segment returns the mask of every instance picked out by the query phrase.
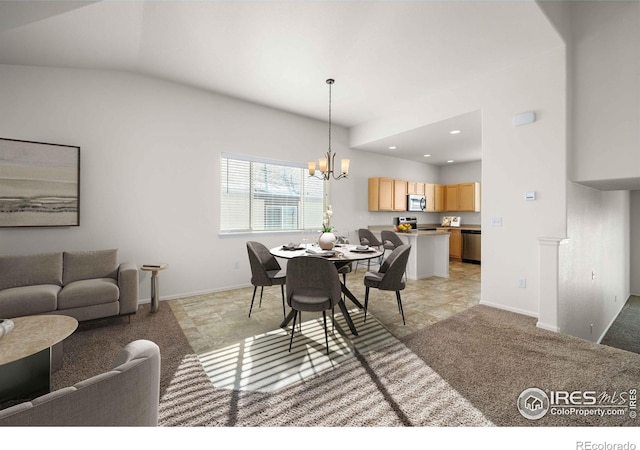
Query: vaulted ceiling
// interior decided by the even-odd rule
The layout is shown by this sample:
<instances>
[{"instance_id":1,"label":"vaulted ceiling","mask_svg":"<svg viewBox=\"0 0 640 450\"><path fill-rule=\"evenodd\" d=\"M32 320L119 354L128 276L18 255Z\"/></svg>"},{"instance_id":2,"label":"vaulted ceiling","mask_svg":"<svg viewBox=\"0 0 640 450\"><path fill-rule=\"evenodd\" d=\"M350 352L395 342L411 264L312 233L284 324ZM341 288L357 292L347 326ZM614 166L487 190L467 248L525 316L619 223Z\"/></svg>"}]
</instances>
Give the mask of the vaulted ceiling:
<instances>
[{"instance_id":1,"label":"vaulted ceiling","mask_svg":"<svg viewBox=\"0 0 640 450\"><path fill-rule=\"evenodd\" d=\"M560 45L560 39L534 1L159 1L0 1L0 64L85 68L129 71L170 80L325 121L328 113L328 89L324 79L333 78L337 81L332 89L332 121L347 127L391 117L416 100L518 62ZM403 135L404 158L421 160L427 147L434 156L447 145L432 128L426 127ZM438 126L444 129L464 126L474 130L476 137L458 145L467 160L479 159L471 147L479 147L479 113L460 117L460 126L453 117ZM389 152L387 141L369 145L364 150Z\"/></svg>"}]
</instances>

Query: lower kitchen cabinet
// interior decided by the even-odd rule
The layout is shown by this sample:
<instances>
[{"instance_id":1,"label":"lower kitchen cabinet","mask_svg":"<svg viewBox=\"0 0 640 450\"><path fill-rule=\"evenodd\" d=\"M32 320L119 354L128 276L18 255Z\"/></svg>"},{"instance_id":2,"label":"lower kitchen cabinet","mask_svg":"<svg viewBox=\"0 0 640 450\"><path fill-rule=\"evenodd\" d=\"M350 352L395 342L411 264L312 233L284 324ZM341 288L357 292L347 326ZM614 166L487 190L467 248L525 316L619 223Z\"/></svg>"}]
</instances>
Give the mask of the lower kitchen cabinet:
<instances>
[{"instance_id":1,"label":"lower kitchen cabinet","mask_svg":"<svg viewBox=\"0 0 640 450\"><path fill-rule=\"evenodd\" d=\"M460 229L450 229L449 250L449 256L451 260L462 261L462 237Z\"/></svg>"}]
</instances>

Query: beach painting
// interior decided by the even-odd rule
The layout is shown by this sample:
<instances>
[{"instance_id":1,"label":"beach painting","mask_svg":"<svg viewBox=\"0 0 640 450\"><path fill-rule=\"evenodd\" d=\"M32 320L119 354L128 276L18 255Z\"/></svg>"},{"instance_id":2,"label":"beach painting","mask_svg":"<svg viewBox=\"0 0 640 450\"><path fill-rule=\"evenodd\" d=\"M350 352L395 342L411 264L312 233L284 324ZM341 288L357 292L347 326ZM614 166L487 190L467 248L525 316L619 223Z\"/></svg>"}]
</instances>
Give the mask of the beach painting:
<instances>
[{"instance_id":1,"label":"beach painting","mask_svg":"<svg viewBox=\"0 0 640 450\"><path fill-rule=\"evenodd\" d=\"M79 199L80 147L0 138L0 227L30 227L79 226Z\"/></svg>"}]
</instances>

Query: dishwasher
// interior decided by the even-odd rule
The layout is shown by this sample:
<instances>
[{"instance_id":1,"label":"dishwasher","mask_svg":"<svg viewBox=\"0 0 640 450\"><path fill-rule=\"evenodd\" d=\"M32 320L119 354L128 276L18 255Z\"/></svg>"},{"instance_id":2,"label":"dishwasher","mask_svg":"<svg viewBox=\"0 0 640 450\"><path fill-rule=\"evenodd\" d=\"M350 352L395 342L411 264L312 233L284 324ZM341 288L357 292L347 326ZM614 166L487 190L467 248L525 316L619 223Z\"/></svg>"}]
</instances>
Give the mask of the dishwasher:
<instances>
[{"instance_id":1,"label":"dishwasher","mask_svg":"<svg viewBox=\"0 0 640 450\"><path fill-rule=\"evenodd\" d=\"M465 262L479 264L481 263L481 230L465 229L461 229L462 242L462 261Z\"/></svg>"}]
</instances>

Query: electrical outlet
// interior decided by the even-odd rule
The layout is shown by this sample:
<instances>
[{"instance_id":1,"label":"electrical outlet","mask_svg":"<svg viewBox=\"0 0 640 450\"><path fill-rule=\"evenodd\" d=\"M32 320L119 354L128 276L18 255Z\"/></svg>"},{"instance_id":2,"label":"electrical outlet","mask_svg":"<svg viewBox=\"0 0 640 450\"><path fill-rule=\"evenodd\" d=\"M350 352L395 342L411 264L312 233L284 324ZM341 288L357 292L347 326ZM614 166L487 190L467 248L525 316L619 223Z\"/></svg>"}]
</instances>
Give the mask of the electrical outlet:
<instances>
[{"instance_id":1,"label":"electrical outlet","mask_svg":"<svg viewBox=\"0 0 640 450\"><path fill-rule=\"evenodd\" d=\"M239 262L237 261L235 261L233 267L235 269L239 269Z\"/></svg>"},{"instance_id":2,"label":"electrical outlet","mask_svg":"<svg viewBox=\"0 0 640 450\"><path fill-rule=\"evenodd\" d=\"M518 287L521 288L526 288L526 278L519 278L518 281Z\"/></svg>"},{"instance_id":3,"label":"electrical outlet","mask_svg":"<svg viewBox=\"0 0 640 450\"><path fill-rule=\"evenodd\" d=\"M492 217L491 220L492 226L495 227L502 227L502 217Z\"/></svg>"},{"instance_id":4,"label":"electrical outlet","mask_svg":"<svg viewBox=\"0 0 640 450\"><path fill-rule=\"evenodd\" d=\"M591 275L591 279L594 280L595 280L596 274L595 275L595 270L592 270Z\"/></svg>"}]
</instances>

